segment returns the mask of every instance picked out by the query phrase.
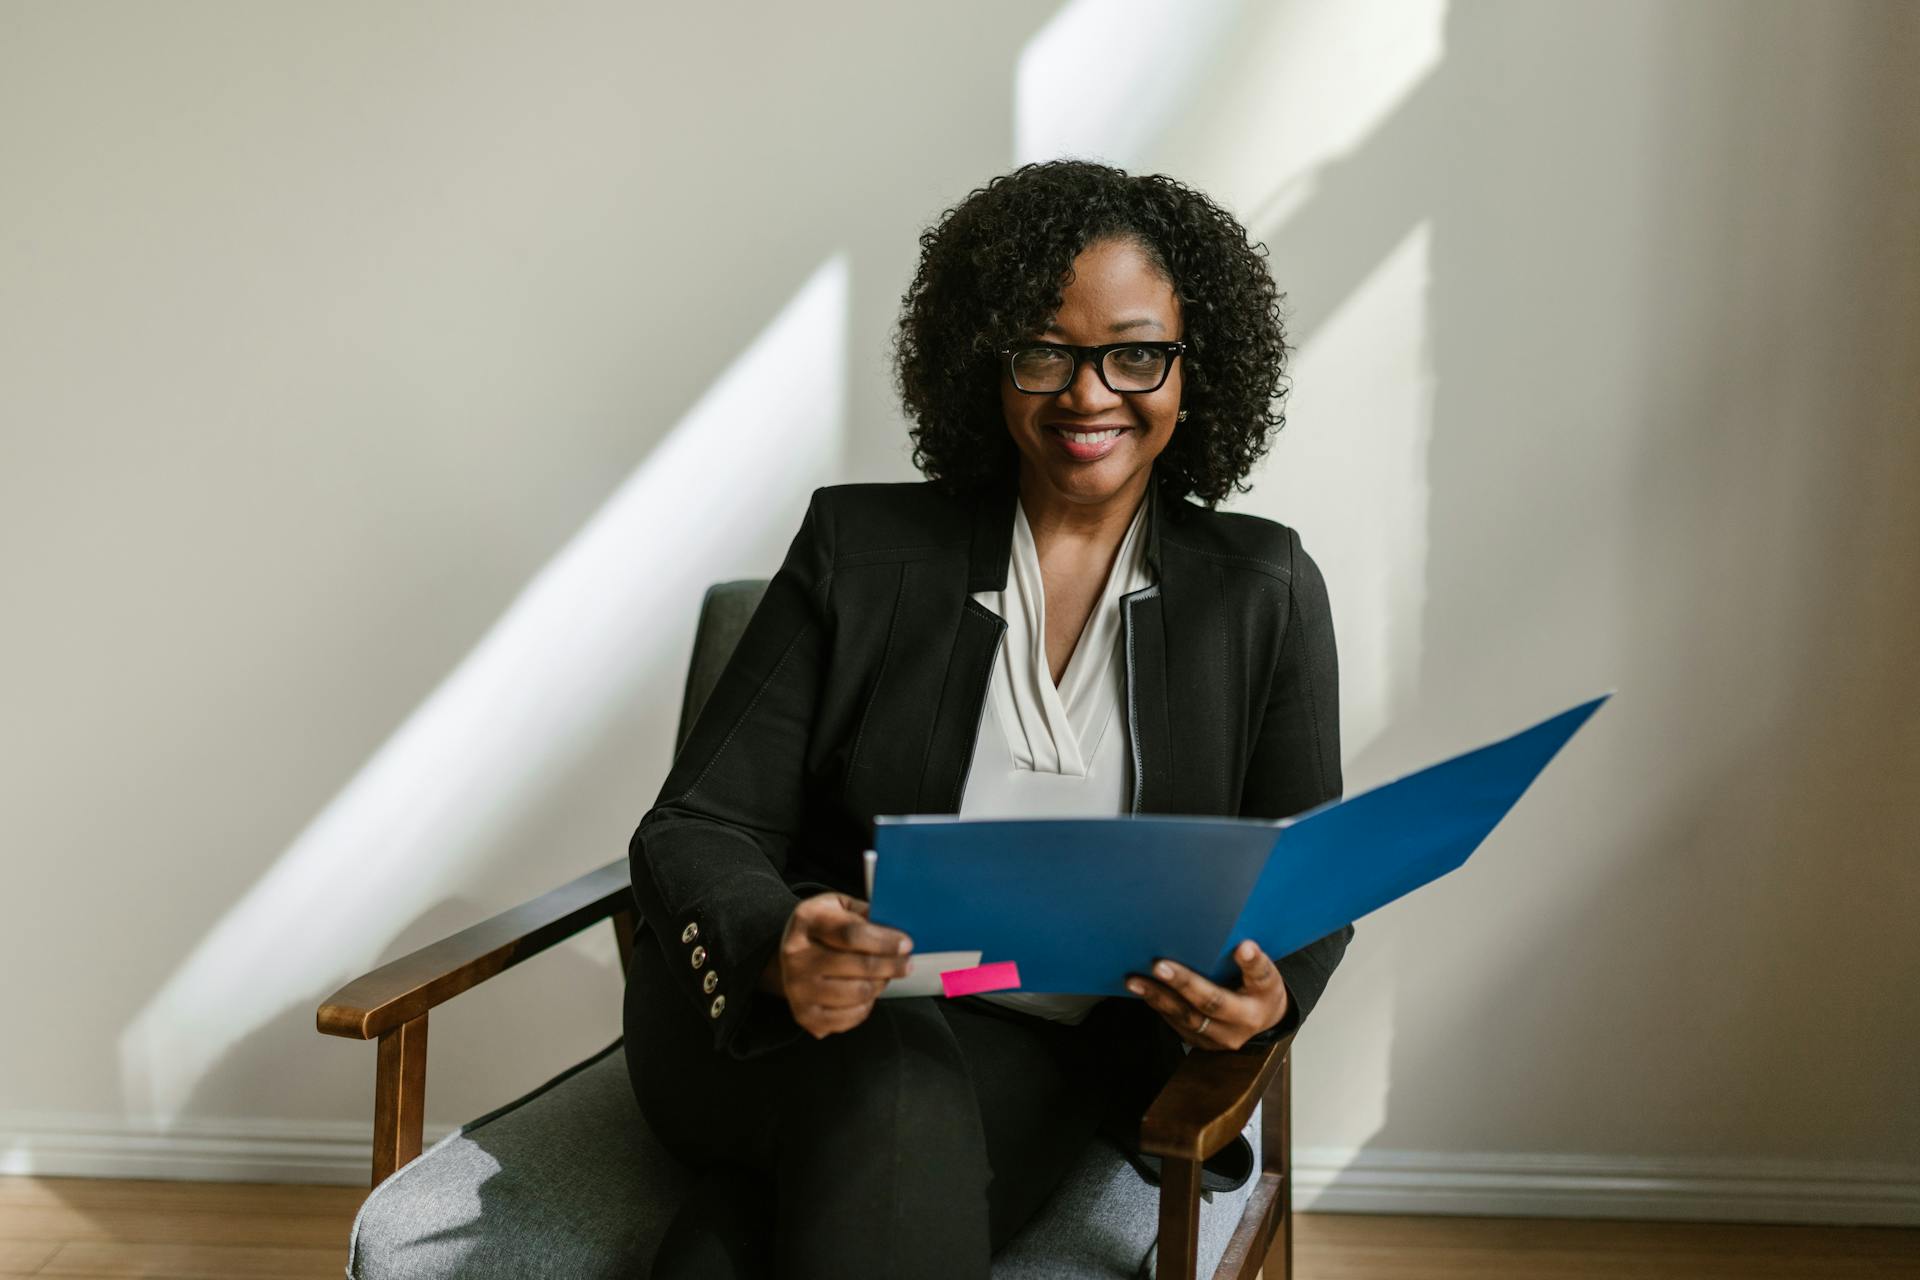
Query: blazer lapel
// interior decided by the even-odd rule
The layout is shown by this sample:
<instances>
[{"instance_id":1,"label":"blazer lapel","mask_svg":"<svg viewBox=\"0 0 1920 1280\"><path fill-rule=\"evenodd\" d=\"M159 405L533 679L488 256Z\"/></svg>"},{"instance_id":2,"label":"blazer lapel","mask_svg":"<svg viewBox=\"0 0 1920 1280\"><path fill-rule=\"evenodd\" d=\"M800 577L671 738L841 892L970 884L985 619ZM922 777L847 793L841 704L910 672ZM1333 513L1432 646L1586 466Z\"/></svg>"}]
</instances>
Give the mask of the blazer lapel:
<instances>
[{"instance_id":1,"label":"blazer lapel","mask_svg":"<svg viewBox=\"0 0 1920 1280\"><path fill-rule=\"evenodd\" d=\"M958 813L990 685L992 665L1007 627L1005 620L970 597L976 592L1006 587L1017 487L1006 485L988 491L971 501L968 513L969 533L963 580L947 579L962 595L956 610L949 604L941 612L954 619L944 678L931 711L930 740L918 786L915 813Z\"/></svg>"},{"instance_id":2,"label":"blazer lapel","mask_svg":"<svg viewBox=\"0 0 1920 1280\"><path fill-rule=\"evenodd\" d=\"M1170 714L1167 686L1166 583L1159 582L1121 598L1128 726L1133 758L1132 814L1168 812L1173 799L1174 781L1172 766Z\"/></svg>"},{"instance_id":3,"label":"blazer lapel","mask_svg":"<svg viewBox=\"0 0 1920 1280\"><path fill-rule=\"evenodd\" d=\"M960 610L943 685L934 714L932 737L921 781L916 813L958 813L990 686L993 664L1007 626L1006 621L968 596Z\"/></svg>"}]
</instances>

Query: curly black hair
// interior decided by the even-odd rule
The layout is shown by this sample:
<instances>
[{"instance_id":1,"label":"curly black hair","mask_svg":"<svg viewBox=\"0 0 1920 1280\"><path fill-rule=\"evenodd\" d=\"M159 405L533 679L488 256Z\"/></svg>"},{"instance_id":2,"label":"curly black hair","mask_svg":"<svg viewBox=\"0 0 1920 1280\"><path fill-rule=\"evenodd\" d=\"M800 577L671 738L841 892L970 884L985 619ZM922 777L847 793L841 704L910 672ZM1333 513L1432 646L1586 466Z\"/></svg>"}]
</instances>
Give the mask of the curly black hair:
<instances>
[{"instance_id":1,"label":"curly black hair","mask_svg":"<svg viewBox=\"0 0 1920 1280\"><path fill-rule=\"evenodd\" d=\"M1040 331L1059 309L1072 262L1090 244L1115 235L1135 242L1170 283L1181 303L1185 341L1183 407L1189 412L1154 465L1166 496L1197 499L1211 508L1242 483L1284 423L1288 346L1264 244L1250 244L1243 224L1204 194L1165 175L1131 175L1119 168L1078 158L1026 164L972 191L920 235L920 263L904 298L893 346L894 385L911 420L914 467L952 492L1005 483L1017 473L1019 454L1001 417L997 347Z\"/></svg>"}]
</instances>

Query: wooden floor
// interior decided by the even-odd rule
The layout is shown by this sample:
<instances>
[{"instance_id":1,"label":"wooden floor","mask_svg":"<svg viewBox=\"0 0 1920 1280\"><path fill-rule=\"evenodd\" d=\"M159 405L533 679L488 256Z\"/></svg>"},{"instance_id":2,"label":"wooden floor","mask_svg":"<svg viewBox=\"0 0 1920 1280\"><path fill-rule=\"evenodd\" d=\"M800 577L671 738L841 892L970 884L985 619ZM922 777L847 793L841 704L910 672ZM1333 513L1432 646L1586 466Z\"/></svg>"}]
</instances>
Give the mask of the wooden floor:
<instances>
[{"instance_id":1,"label":"wooden floor","mask_svg":"<svg viewBox=\"0 0 1920 1280\"><path fill-rule=\"evenodd\" d=\"M1627 1222L1581 1220L1301 1214L1295 1228L1295 1261L1300 1280L1648 1280L1853 1280L1920 1277L1920 1229Z\"/></svg>"},{"instance_id":2,"label":"wooden floor","mask_svg":"<svg viewBox=\"0 0 1920 1280\"><path fill-rule=\"evenodd\" d=\"M1298 1280L1872 1280L1920 1278L1920 1230L1307 1214L1297 1218L1295 1255ZM348 1227L365 1192L356 1188L50 1178L0 1177L0 1276L234 1278L343 1277Z\"/></svg>"}]
</instances>

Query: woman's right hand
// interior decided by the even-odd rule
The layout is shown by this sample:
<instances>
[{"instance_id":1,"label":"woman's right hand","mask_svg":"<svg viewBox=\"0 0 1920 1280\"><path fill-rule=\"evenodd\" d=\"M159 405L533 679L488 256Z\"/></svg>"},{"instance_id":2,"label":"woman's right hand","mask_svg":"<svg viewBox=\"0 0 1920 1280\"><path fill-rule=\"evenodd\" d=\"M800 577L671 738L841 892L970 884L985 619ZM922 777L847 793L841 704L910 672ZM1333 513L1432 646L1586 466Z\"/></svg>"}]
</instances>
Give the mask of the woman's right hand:
<instances>
[{"instance_id":1,"label":"woman's right hand","mask_svg":"<svg viewBox=\"0 0 1920 1280\"><path fill-rule=\"evenodd\" d=\"M831 890L802 900L791 913L780 943L762 975L762 986L786 998L795 1021L817 1039L854 1028L869 1016L874 1001L892 978L907 975L912 941L900 930L872 924L867 918L868 902Z\"/></svg>"}]
</instances>

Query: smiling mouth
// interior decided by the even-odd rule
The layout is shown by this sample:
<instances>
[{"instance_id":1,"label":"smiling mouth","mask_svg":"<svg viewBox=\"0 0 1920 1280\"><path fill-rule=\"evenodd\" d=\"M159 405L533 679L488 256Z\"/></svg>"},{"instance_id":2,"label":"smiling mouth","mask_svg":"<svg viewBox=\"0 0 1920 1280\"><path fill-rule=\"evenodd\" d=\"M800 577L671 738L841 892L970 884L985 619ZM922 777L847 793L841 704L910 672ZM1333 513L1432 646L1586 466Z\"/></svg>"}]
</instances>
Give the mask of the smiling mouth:
<instances>
[{"instance_id":1,"label":"smiling mouth","mask_svg":"<svg viewBox=\"0 0 1920 1280\"><path fill-rule=\"evenodd\" d=\"M1046 428L1075 443L1092 444L1103 443L1125 433L1130 428L1114 426L1085 429L1078 429L1050 423Z\"/></svg>"}]
</instances>

